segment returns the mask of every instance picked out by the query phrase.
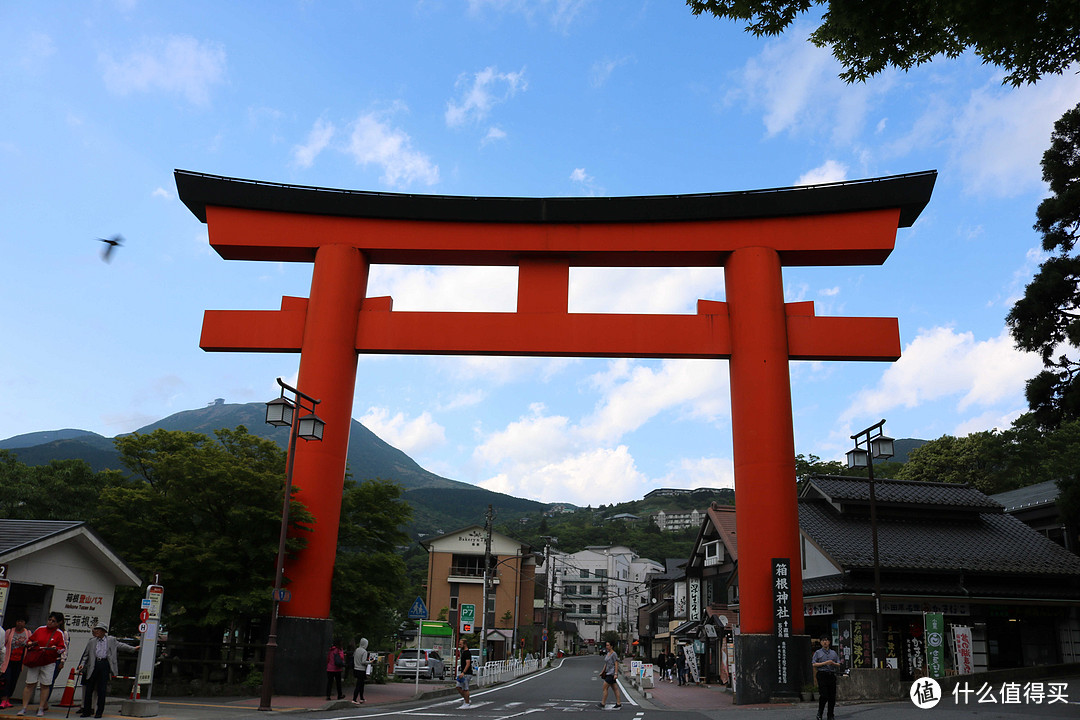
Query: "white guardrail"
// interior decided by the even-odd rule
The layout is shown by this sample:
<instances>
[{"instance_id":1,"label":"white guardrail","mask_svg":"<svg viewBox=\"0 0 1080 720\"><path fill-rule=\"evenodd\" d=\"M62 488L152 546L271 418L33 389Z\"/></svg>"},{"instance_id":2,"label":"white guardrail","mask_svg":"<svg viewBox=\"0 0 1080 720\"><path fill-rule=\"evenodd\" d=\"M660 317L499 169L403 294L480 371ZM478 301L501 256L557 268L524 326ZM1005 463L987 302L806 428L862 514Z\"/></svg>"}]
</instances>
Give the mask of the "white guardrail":
<instances>
[{"instance_id":1,"label":"white guardrail","mask_svg":"<svg viewBox=\"0 0 1080 720\"><path fill-rule=\"evenodd\" d=\"M482 665L478 665L476 669L476 687L484 687L511 680L536 671L540 668L540 659L533 658L522 661L518 659L490 661Z\"/></svg>"}]
</instances>

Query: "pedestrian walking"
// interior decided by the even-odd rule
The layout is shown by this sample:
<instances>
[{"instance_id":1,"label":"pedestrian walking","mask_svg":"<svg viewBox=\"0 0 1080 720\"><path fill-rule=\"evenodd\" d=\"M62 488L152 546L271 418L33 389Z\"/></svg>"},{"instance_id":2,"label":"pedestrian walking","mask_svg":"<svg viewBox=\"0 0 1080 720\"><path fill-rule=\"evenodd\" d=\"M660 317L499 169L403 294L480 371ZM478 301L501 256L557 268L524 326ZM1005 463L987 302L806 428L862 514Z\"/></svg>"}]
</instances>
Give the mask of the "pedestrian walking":
<instances>
[{"instance_id":1,"label":"pedestrian walking","mask_svg":"<svg viewBox=\"0 0 1080 720\"><path fill-rule=\"evenodd\" d=\"M64 647L54 666L53 675L47 688L42 687L42 692L45 693L44 711L48 711L51 698L51 694L57 678L66 663L68 652L70 648L70 636L66 629L66 619L58 628L63 635Z\"/></svg>"},{"instance_id":2,"label":"pedestrian walking","mask_svg":"<svg viewBox=\"0 0 1080 720\"><path fill-rule=\"evenodd\" d=\"M79 661L77 671L83 676L83 698L80 717L103 717L109 679L118 673L118 651L133 653L138 651L138 646L131 646L108 635L108 627L100 622L92 630L92 637L88 641ZM96 696L96 710L92 710L91 703Z\"/></svg>"},{"instance_id":3,"label":"pedestrian walking","mask_svg":"<svg viewBox=\"0 0 1080 720\"><path fill-rule=\"evenodd\" d=\"M834 720L834 709L836 698L837 671L842 667L837 653L831 649L831 639L827 634L820 638L821 647L815 651L812 657L812 664L816 671L816 675L819 692L819 705L816 720L821 720L827 704L827 720Z\"/></svg>"},{"instance_id":4,"label":"pedestrian walking","mask_svg":"<svg viewBox=\"0 0 1080 720\"><path fill-rule=\"evenodd\" d=\"M599 704L601 708L606 708L609 688L614 688L615 703L614 707L618 709L622 707L617 683L619 662L617 654L609 640L605 644L605 650L604 665L601 674L601 678L604 682L601 700Z\"/></svg>"},{"instance_id":5,"label":"pedestrian walking","mask_svg":"<svg viewBox=\"0 0 1080 720\"><path fill-rule=\"evenodd\" d=\"M326 700L331 700L332 687L336 682L337 696L338 700L345 698L342 688L342 676L346 665L345 654L340 645L340 640L335 638L332 642L327 655L327 662L326 669L327 673Z\"/></svg>"},{"instance_id":6,"label":"pedestrian walking","mask_svg":"<svg viewBox=\"0 0 1080 720\"><path fill-rule=\"evenodd\" d=\"M660 680L663 681L666 675L668 664L668 657L665 651L662 648L656 659L656 665L659 671Z\"/></svg>"},{"instance_id":7,"label":"pedestrian walking","mask_svg":"<svg viewBox=\"0 0 1080 720\"><path fill-rule=\"evenodd\" d=\"M23 656L23 664L27 669L23 694L23 704L17 715L21 716L25 714L36 687L40 684L42 689L37 716L43 717L47 700L46 688L52 680L55 662L65 647L63 634L59 629L65 620L61 612L51 612L48 617L46 625L37 628L30 636L26 643Z\"/></svg>"},{"instance_id":8,"label":"pedestrian walking","mask_svg":"<svg viewBox=\"0 0 1080 720\"><path fill-rule=\"evenodd\" d=\"M456 678L456 688L463 699L463 703L458 708L465 709L471 708L469 688L471 678L474 673L471 653L464 638L459 639L459 647L458 670Z\"/></svg>"},{"instance_id":9,"label":"pedestrian walking","mask_svg":"<svg viewBox=\"0 0 1080 720\"><path fill-rule=\"evenodd\" d=\"M22 663L25 646L31 634L26 627L27 618L23 615L16 617L15 625L6 632L4 641L5 649L3 662L0 666L0 673L3 677L3 689L0 693L0 709L5 709L13 707L10 697L22 668Z\"/></svg>"},{"instance_id":10,"label":"pedestrian walking","mask_svg":"<svg viewBox=\"0 0 1080 720\"><path fill-rule=\"evenodd\" d=\"M678 685L682 686L687 684L687 677L686 679L687 670L685 652L685 646L684 646L676 650L677 655L676 668L677 669Z\"/></svg>"},{"instance_id":11,"label":"pedestrian walking","mask_svg":"<svg viewBox=\"0 0 1080 720\"><path fill-rule=\"evenodd\" d=\"M352 701L355 706L365 702L364 695L364 689L367 677L372 672L372 660L371 655L368 651L369 642L367 638L361 638L360 642L353 655L353 668L356 680Z\"/></svg>"}]
</instances>

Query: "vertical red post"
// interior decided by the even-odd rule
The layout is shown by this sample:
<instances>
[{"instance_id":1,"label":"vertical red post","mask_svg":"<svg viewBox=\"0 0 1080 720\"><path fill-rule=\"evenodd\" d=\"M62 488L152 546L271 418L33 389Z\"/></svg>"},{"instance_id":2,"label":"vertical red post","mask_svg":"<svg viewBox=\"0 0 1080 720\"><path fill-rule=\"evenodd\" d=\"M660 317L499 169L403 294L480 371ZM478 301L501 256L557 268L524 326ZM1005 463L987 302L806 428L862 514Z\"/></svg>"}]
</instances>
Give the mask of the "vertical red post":
<instances>
[{"instance_id":1,"label":"vertical red post","mask_svg":"<svg viewBox=\"0 0 1080 720\"><path fill-rule=\"evenodd\" d=\"M294 468L294 485L298 488L297 497L315 517L314 532L305 535L309 546L292 561L286 563L285 575L290 579L291 602L282 604L282 613L294 617L329 618L332 579L336 553L345 463L348 447L357 364L356 335L359 313L366 293L368 262L359 249L341 244L328 244L319 248L316 255L306 319L297 388L320 401L315 411L326 423L323 441L298 443Z\"/></svg>"},{"instance_id":2,"label":"vertical red post","mask_svg":"<svg viewBox=\"0 0 1080 720\"><path fill-rule=\"evenodd\" d=\"M792 571L791 583L792 631L798 635L804 632L801 572L788 344L781 264L777 250L761 247L735 249L725 266L726 297L729 309L732 349L729 362L739 563L740 628L744 634L771 634L773 630L771 558L789 557Z\"/></svg>"}]
</instances>

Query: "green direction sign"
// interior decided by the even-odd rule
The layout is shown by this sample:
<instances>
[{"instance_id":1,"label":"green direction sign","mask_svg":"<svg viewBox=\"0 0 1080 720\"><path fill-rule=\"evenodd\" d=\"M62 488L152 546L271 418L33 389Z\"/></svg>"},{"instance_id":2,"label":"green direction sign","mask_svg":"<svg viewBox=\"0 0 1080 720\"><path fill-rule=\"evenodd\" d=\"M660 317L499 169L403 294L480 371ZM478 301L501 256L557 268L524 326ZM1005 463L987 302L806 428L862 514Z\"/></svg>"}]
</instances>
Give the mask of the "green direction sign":
<instances>
[{"instance_id":1,"label":"green direction sign","mask_svg":"<svg viewBox=\"0 0 1080 720\"><path fill-rule=\"evenodd\" d=\"M460 626L459 631L463 634L469 634L474 632L475 618L475 604L462 604L460 607Z\"/></svg>"},{"instance_id":2,"label":"green direction sign","mask_svg":"<svg viewBox=\"0 0 1080 720\"><path fill-rule=\"evenodd\" d=\"M928 676L934 678L943 678L945 674L945 648L944 644L945 636L944 619L942 613L926 612L924 616L924 622Z\"/></svg>"}]
</instances>

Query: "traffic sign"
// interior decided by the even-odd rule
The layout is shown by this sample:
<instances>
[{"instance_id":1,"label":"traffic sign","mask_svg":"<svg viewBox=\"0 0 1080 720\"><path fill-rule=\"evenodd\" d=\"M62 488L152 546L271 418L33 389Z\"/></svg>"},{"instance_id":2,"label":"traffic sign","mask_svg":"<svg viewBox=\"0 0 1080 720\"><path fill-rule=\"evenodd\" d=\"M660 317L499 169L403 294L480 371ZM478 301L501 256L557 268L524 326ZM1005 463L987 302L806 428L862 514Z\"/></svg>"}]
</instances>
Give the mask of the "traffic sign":
<instances>
[{"instance_id":1,"label":"traffic sign","mask_svg":"<svg viewBox=\"0 0 1080 720\"><path fill-rule=\"evenodd\" d=\"M408 618L411 620L422 620L428 618L428 610L422 598L418 596L408 611Z\"/></svg>"},{"instance_id":2,"label":"traffic sign","mask_svg":"<svg viewBox=\"0 0 1080 720\"><path fill-rule=\"evenodd\" d=\"M460 626L459 633L469 634L473 632L473 626L475 623L475 604L462 604L460 607L460 616L459 614Z\"/></svg>"},{"instance_id":3,"label":"traffic sign","mask_svg":"<svg viewBox=\"0 0 1080 720\"><path fill-rule=\"evenodd\" d=\"M137 630L141 633L146 633L148 629L148 624L145 622L141 622Z\"/></svg>"},{"instance_id":4,"label":"traffic sign","mask_svg":"<svg viewBox=\"0 0 1080 720\"><path fill-rule=\"evenodd\" d=\"M278 602L287 602L291 601L291 591L287 589L279 589L277 590L272 590L272 600L276 600Z\"/></svg>"},{"instance_id":5,"label":"traffic sign","mask_svg":"<svg viewBox=\"0 0 1080 720\"><path fill-rule=\"evenodd\" d=\"M146 623L149 619L149 609L141 609L139 617L140 623Z\"/></svg>"}]
</instances>

